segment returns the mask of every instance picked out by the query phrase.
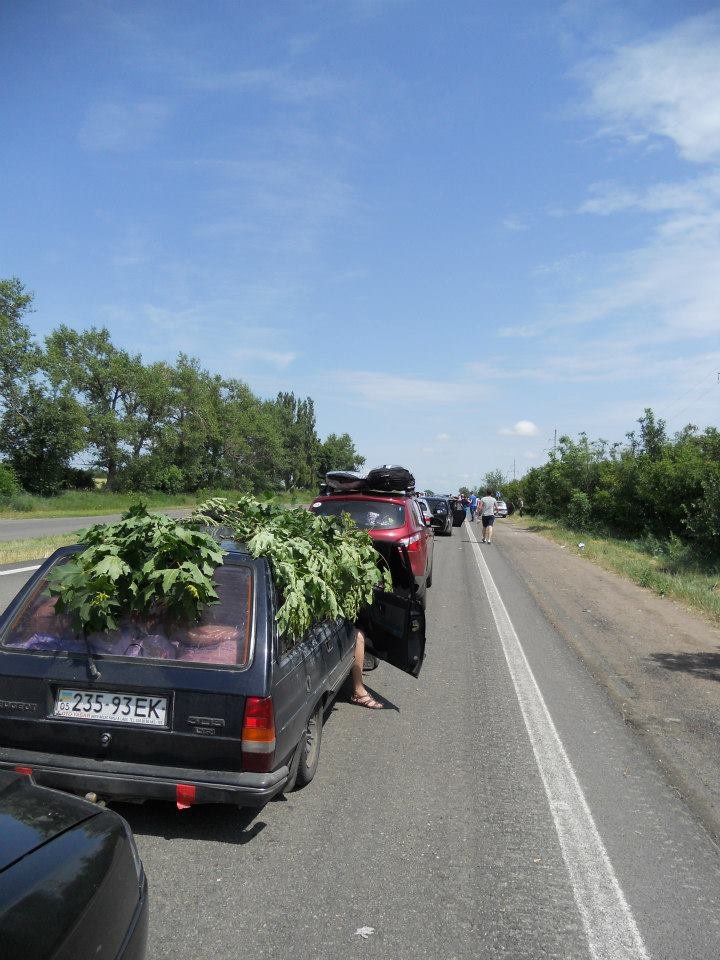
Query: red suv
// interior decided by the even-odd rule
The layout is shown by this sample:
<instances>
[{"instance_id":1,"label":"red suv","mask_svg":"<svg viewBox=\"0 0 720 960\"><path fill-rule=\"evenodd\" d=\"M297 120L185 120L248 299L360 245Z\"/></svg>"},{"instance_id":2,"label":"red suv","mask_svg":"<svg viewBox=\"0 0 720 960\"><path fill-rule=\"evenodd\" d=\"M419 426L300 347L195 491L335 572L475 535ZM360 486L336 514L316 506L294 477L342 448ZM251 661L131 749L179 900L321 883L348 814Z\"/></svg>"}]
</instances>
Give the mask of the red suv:
<instances>
[{"instance_id":1,"label":"red suv","mask_svg":"<svg viewBox=\"0 0 720 960\"><path fill-rule=\"evenodd\" d=\"M406 494L362 493L341 492L316 497L309 508L314 512L323 515L349 514L360 528L367 529L377 549L388 561L392 571L394 558L399 553L408 556L416 586L416 595L424 607L426 590L432 583L434 532L424 519L415 497ZM405 548L399 551L392 547Z\"/></svg>"}]
</instances>

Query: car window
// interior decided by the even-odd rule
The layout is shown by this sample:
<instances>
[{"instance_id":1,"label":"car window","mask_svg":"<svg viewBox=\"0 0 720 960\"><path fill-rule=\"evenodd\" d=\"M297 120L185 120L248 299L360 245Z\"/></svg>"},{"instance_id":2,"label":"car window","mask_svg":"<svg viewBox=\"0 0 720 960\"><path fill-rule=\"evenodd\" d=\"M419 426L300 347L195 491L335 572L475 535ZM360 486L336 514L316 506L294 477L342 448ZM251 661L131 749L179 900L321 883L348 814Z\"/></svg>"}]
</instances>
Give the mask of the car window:
<instances>
[{"instance_id":1,"label":"car window","mask_svg":"<svg viewBox=\"0 0 720 960\"><path fill-rule=\"evenodd\" d=\"M425 523L419 505L416 501L412 501L412 508L416 525L424 527Z\"/></svg>"},{"instance_id":2,"label":"car window","mask_svg":"<svg viewBox=\"0 0 720 960\"><path fill-rule=\"evenodd\" d=\"M205 608L198 623L187 625L170 624L157 618L135 617L121 621L117 630L87 635L92 654L141 660L167 660L208 665L242 667L248 665L251 649L253 586L253 571L246 565L227 564L218 568L214 575L219 602ZM87 648L82 637L76 634L66 616L55 612L56 598L51 597L44 577L26 599L6 628L0 642L4 648L44 654L68 653L87 654Z\"/></svg>"},{"instance_id":3,"label":"car window","mask_svg":"<svg viewBox=\"0 0 720 960\"><path fill-rule=\"evenodd\" d=\"M338 516L345 512L354 520L358 527L365 529L397 529L405 526L405 511L403 505L375 500L339 499L315 502L310 509L317 514L327 516Z\"/></svg>"}]
</instances>

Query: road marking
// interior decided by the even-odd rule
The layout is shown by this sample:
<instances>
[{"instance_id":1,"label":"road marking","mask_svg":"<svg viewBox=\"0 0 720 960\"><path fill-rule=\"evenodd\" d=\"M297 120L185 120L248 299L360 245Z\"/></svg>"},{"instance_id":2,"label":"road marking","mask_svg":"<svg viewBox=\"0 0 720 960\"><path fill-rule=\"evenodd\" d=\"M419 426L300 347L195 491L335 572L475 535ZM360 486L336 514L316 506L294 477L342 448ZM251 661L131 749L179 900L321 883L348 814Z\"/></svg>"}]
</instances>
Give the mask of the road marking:
<instances>
[{"instance_id":1,"label":"road marking","mask_svg":"<svg viewBox=\"0 0 720 960\"><path fill-rule=\"evenodd\" d=\"M646 948L631 910L625 898L571 763L566 753L506 608L472 529L466 524L478 568L485 588L553 818L593 960L649 960Z\"/></svg>"},{"instance_id":2,"label":"road marking","mask_svg":"<svg viewBox=\"0 0 720 960\"><path fill-rule=\"evenodd\" d=\"M38 570L40 567L40 565L36 565L34 566L30 566L8 570L0 571L0 576L29 572Z\"/></svg>"}]
</instances>

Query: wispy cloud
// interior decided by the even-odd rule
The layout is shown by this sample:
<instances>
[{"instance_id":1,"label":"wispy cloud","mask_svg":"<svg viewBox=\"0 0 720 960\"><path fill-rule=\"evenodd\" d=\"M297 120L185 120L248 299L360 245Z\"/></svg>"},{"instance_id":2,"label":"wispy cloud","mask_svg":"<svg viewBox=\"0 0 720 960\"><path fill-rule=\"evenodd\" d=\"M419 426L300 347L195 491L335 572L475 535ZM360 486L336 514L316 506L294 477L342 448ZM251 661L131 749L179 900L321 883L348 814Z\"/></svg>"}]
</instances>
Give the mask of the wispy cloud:
<instances>
[{"instance_id":1,"label":"wispy cloud","mask_svg":"<svg viewBox=\"0 0 720 960\"><path fill-rule=\"evenodd\" d=\"M170 108L166 101L155 99L136 102L99 102L89 108L79 130L79 140L82 146L89 150L101 152L127 152L140 149L148 145L157 137L170 115Z\"/></svg>"},{"instance_id":2,"label":"wispy cloud","mask_svg":"<svg viewBox=\"0 0 720 960\"><path fill-rule=\"evenodd\" d=\"M621 137L631 142L646 142L662 138L672 141L686 160L702 163L720 159L720 15L713 13L689 19L670 30L644 41L620 46L610 55L583 64L577 72L590 86L589 111L601 119L603 133Z\"/></svg>"},{"instance_id":3,"label":"wispy cloud","mask_svg":"<svg viewBox=\"0 0 720 960\"><path fill-rule=\"evenodd\" d=\"M488 386L476 382L426 379L397 374L365 371L344 371L328 377L364 403L373 406L380 406L391 403L404 407L414 407L420 404L447 405L467 403L488 395Z\"/></svg>"},{"instance_id":4,"label":"wispy cloud","mask_svg":"<svg viewBox=\"0 0 720 960\"><path fill-rule=\"evenodd\" d=\"M520 216L511 215L501 219L501 225L507 232L522 232L529 229L528 225Z\"/></svg>"},{"instance_id":5,"label":"wispy cloud","mask_svg":"<svg viewBox=\"0 0 720 960\"><path fill-rule=\"evenodd\" d=\"M233 355L236 360L256 360L262 363L271 365L279 369L285 369L297 358L298 354L290 351L285 352L255 348L248 348L235 351Z\"/></svg>"}]
</instances>

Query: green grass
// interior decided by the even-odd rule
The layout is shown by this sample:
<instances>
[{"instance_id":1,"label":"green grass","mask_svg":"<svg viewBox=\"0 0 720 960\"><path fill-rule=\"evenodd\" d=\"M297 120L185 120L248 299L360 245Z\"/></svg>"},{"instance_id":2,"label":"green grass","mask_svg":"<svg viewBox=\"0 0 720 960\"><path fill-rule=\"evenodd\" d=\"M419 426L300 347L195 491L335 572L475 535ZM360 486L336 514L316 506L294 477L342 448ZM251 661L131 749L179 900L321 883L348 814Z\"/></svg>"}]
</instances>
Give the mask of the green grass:
<instances>
[{"instance_id":1,"label":"green grass","mask_svg":"<svg viewBox=\"0 0 720 960\"><path fill-rule=\"evenodd\" d=\"M574 530L558 521L540 517L518 517L514 515L512 522L564 545L607 570L617 573L658 595L679 601L702 613L715 623L720 623L720 568L702 563L693 557L690 548L677 539L664 542L652 537L634 540L622 539L603 533ZM578 547L579 542L585 545L582 551Z\"/></svg>"},{"instance_id":2,"label":"green grass","mask_svg":"<svg viewBox=\"0 0 720 960\"><path fill-rule=\"evenodd\" d=\"M45 559L55 550L62 546L78 542L77 532L30 539L9 541L0 541L0 564L6 564L34 560Z\"/></svg>"},{"instance_id":3,"label":"green grass","mask_svg":"<svg viewBox=\"0 0 720 960\"><path fill-rule=\"evenodd\" d=\"M11 499L7 505L0 508L0 519L37 518L54 518L80 516L92 516L124 512L134 501L140 499L152 509L165 509L191 507L211 496L239 496L239 491L217 490L208 490L185 494L143 493L115 493L99 489L84 491L69 491L54 497L44 498L24 494ZM300 490L275 495L274 499L289 506L308 503L315 491Z\"/></svg>"}]
</instances>

